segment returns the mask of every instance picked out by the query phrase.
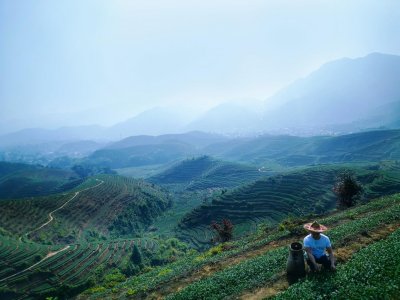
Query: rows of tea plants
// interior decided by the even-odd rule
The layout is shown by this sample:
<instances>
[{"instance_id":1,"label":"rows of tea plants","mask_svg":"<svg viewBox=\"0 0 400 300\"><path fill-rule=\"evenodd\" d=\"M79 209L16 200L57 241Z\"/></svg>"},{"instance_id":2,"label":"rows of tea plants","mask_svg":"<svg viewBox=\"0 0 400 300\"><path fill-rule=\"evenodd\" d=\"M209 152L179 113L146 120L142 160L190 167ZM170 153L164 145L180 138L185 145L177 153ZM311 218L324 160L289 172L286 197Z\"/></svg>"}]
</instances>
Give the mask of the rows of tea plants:
<instances>
[{"instance_id":1,"label":"rows of tea plants","mask_svg":"<svg viewBox=\"0 0 400 300\"><path fill-rule=\"evenodd\" d=\"M10 237L0 236L0 280L12 275L36 263L46 256L47 253L51 251L55 251L59 249L59 246L47 246L39 244L33 243L26 243L20 242L14 238Z\"/></svg>"},{"instance_id":2,"label":"rows of tea plants","mask_svg":"<svg viewBox=\"0 0 400 300\"><path fill-rule=\"evenodd\" d=\"M400 282L399 270L400 270L400 237L400 228L386 239L374 243L354 254L351 260L347 263L338 267L336 273L323 274L315 276L310 276L305 280L293 285L288 289L275 297L276 300L291 299L302 299L306 300L321 299L341 299L345 300L350 299L398 299L399 294Z\"/></svg>"},{"instance_id":3,"label":"rows of tea plants","mask_svg":"<svg viewBox=\"0 0 400 300\"><path fill-rule=\"evenodd\" d=\"M107 231L109 226L117 216L128 206L138 201L142 205L150 201L154 201L161 203L168 202L165 192L156 187L138 180L116 176L105 176L99 176L99 179L104 181L104 184L95 189L88 190L80 195L78 200L71 203L68 210L63 211L62 218L68 222L77 225L81 228L87 228L94 227L102 231Z\"/></svg>"},{"instance_id":4,"label":"rows of tea plants","mask_svg":"<svg viewBox=\"0 0 400 300\"><path fill-rule=\"evenodd\" d=\"M332 190L336 175L345 168L353 169L357 178L362 182L364 189L364 199L366 200L400 191L400 167L390 167L376 165L356 166L336 166L338 167L326 166L314 167L264 179L214 197L211 203L202 205L193 210L184 217L179 225L181 232L209 225L212 221L219 221L224 218L228 218L235 224L246 223L255 218L264 219L268 217L272 222L278 223L290 214L294 215L324 212L335 207L336 198ZM183 234L187 242L195 245L202 242L195 236L190 237L190 231Z\"/></svg>"},{"instance_id":5,"label":"rows of tea plants","mask_svg":"<svg viewBox=\"0 0 400 300\"><path fill-rule=\"evenodd\" d=\"M159 184L187 183L200 177L206 172L215 167L219 162L206 156L203 157L188 159L181 162L167 170L148 179L152 182Z\"/></svg>"},{"instance_id":6,"label":"rows of tea plants","mask_svg":"<svg viewBox=\"0 0 400 300\"><path fill-rule=\"evenodd\" d=\"M256 250L272 242L290 236L289 231L274 231L276 232L247 237L228 244L226 248L217 246L198 256L194 253L164 267L156 268L149 272L133 278L119 286L113 294L121 298L130 296L139 297L151 293L154 289L161 288L171 281L186 277L206 265L213 265L224 260ZM287 257L287 247L282 247L273 252L268 252L261 256L232 267L203 280L194 283L183 290L171 298L186 299L204 299L208 297L212 299L219 299L238 292L239 286L243 289L251 289L265 284L276 279L276 276L284 270L285 263L276 265L276 269L270 271L271 276L267 278L263 273L264 269L250 267L275 259L284 262ZM398 224L400 216L399 210L400 202L400 195L394 195L372 201L367 204L320 219L324 224L333 226L328 235L333 237L332 241L334 246L342 244L357 235L361 234L366 230L376 229L376 224L381 224L385 222ZM102 299L108 292L91 295L95 299ZM236 282L235 278L243 279L242 272L249 278L241 282ZM210 294L204 294L207 289L213 290ZM216 284L221 292L216 292L214 288ZM273 253L273 257L268 257ZM258 278L258 280L251 279Z\"/></svg>"},{"instance_id":7,"label":"rows of tea plants","mask_svg":"<svg viewBox=\"0 0 400 300\"><path fill-rule=\"evenodd\" d=\"M188 286L176 294L166 299L222 299L239 293L249 289L253 289L263 285L272 280L281 272L285 270L285 262L287 258L287 251L286 247L282 247L253 259L247 260L235 266L223 270L205 279L196 282ZM344 244L352 238L366 231L371 230L382 224L399 224L400 218L400 205L395 205L382 211L372 212L357 220L351 220L332 229L329 234L334 247L340 245Z\"/></svg>"},{"instance_id":8,"label":"rows of tea plants","mask_svg":"<svg viewBox=\"0 0 400 300\"><path fill-rule=\"evenodd\" d=\"M68 244L78 242L83 238L89 241L102 236L108 236L112 228L122 228L131 236L146 228L151 221L165 210L171 203L169 196L165 191L151 184L142 181L118 176L102 175L92 178L70 193L65 195L55 195L50 201L60 197L60 201L54 201L53 205L43 216L39 221L33 222L36 228L48 220L48 213L66 203L68 203L53 214L54 220L46 226L29 234L29 238L36 241ZM8 222L10 227L19 221L22 225L20 231L29 232L32 227L26 227L25 224L32 219L26 211L24 215L15 216ZM10 209L9 216L14 211L19 211L15 205ZM93 232L88 236L80 234L84 232ZM38 199L32 199L33 202L38 202ZM20 205L25 203L22 199Z\"/></svg>"},{"instance_id":9,"label":"rows of tea plants","mask_svg":"<svg viewBox=\"0 0 400 300\"><path fill-rule=\"evenodd\" d=\"M263 173L259 172L257 168L244 165L234 164L236 163L221 162L211 169L199 179L190 183L187 187L187 190L202 190L212 188L232 188L237 187L246 183L254 181L258 179L264 175Z\"/></svg>"},{"instance_id":10,"label":"rows of tea plants","mask_svg":"<svg viewBox=\"0 0 400 300\"><path fill-rule=\"evenodd\" d=\"M216 160L210 157L204 156L198 158L190 159L183 161L160 174L156 175L149 179L152 182L159 184L180 184L184 186L184 189L191 190L203 190L211 188L227 188L236 187L247 182L253 181L263 176L263 174L257 170L257 168L235 163Z\"/></svg>"},{"instance_id":11,"label":"rows of tea plants","mask_svg":"<svg viewBox=\"0 0 400 300\"><path fill-rule=\"evenodd\" d=\"M5 254L1 257L3 266L9 266L6 270L1 272L0 283L0 288L12 290L16 293L23 293L35 296L51 294L52 292L56 293L61 285L72 287L76 287L85 286L92 275L99 266L105 266L105 269L112 269L120 266L124 259L131 256L134 245L153 251L157 246L155 241L147 239L136 239L132 240L121 240L112 242L81 244L70 245L62 250L59 246L51 251L63 250L29 269L26 269L36 263L50 252L49 248L39 245L35 245L31 246L31 252L34 253L33 260L29 260L29 255L23 255L19 252L29 249L24 243L20 243L15 250L16 254L13 256ZM17 252L19 247L21 247L21 251ZM18 261L17 254L20 259Z\"/></svg>"},{"instance_id":12,"label":"rows of tea plants","mask_svg":"<svg viewBox=\"0 0 400 300\"><path fill-rule=\"evenodd\" d=\"M207 226L213 221L219 221L224 218L228 218L235 224L246 223L256 218L270 218L273 222L278 223L290 213L298 213L295 208L310 212L316 202L326 201L322 205L332 205L335 200L330 188L335 176L335 172L331 172L314 170L314 171L296 173L273 177L253 183L225 193L214 198L210 204L206 204L194 210L184 217L180 224L180 229L185 230L192 229L201 226ZM188 240L188 242L196 242L194 241Z\"/></svg>"},{"instance_id":13,"label":"rows of tea plants","mask_svg":"<svg viewBox=\"0 0 400 300\"><path fill-rule=\"evenodd\" d=\"M6 200L0 201L0 227L18 236L22 235L27 232L39 226L48 220L48 214L55 209L60 206L74 195L69 193L64 195L62 194L51 196L24 199Z\"/></svg>"}]
</instances>

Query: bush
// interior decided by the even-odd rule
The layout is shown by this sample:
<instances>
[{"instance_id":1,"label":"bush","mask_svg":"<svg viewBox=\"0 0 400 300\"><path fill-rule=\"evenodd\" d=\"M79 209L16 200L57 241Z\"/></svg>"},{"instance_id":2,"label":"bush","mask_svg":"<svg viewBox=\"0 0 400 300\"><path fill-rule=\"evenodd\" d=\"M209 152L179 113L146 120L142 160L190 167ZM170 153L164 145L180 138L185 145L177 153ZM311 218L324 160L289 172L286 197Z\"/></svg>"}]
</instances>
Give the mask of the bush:
<instances>
[{"instance_id":1,"label":"bush","mask_svg":"<svg viewBox=\"0 0 400 300\"><path fill-rule=\"evenodd\" d=\"M298 218L291 216L290 216L285 219L279 224L279 230L282 231L286 230L290 232L291 235L299 235L304 234L304 230L303 225L307 220L304 218Z\"/></svg>"},{"instance_id":2,"label":"bush","mask_svg":"<svg viewBox=\"0 0 400 300\"><path fill-rule=\"evenodd\" d=\"M217 235L217 240L222 242L226 242L232 239L233 233L233 225L231 221L227 219L223 219L221 224L219 224L216 222L215 221L211 223L211 229L212 229L217 232L218 236Z\"/></svg>"},{"instance_id":3,"label":"bush","mask_svg":"<svg viewBox=\"0 0 400 300\"><path fill-rule=\"evenodd\" d=\"M342 209L351 207L356 204L356 196L360 194L363 190L361 185L354 177L349 171L344 171L337 176L335 184L333 188L333 192L337 195L338 199L338 207Z\"/></svg>"}]
</instances>

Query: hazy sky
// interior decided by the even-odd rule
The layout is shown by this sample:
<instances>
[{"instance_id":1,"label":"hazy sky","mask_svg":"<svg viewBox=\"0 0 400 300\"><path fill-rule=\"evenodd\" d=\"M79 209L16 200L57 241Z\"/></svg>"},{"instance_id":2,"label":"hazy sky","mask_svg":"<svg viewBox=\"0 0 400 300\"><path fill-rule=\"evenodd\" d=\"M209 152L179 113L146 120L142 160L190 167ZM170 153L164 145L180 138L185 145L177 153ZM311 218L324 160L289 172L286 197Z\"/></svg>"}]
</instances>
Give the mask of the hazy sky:
<instances>
[{"instance_id":1,"label":"hazy sky","mask_svg":"<svg viewBox=\"0 0 400 300\"><path fill-rule=\"evenodd\" d=\"M39 126L46 120L64 122L109 124L133 116L146 108L173 104L199 106L208 106L236 98L253 98L262 100L294 80L311 72L327 61L343 57L360 57L372 52L400 54L400 0L334 0L291 0L196 1L188 0L174 1L166 0L96 1L82 0L76 1L0 0L0 126L22 120L21 126Z\"/></svg>"}]
</instances>

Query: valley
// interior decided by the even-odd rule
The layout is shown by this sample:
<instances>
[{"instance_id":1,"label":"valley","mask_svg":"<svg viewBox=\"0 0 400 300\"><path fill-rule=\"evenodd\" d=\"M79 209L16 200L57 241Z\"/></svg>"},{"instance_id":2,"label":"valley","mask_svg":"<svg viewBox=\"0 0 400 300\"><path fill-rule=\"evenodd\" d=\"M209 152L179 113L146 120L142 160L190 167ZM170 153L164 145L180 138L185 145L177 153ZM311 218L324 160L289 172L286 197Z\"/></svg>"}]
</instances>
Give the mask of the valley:
<instances>
[{"instance_id":1,"label":"valley","mask_svg":"<svg viewBox=\"0 0 400 300\"><path fill-rule=\"evenodd\" d=\"M90 168L81 162L80 169L74 168L69 172L70 183L49 194L0 200L0 254L2 265L0 276L0 292L3 299L38 299L49 296L63 298L98 299L109 298L111 292L119 298L150 299L176 299L223 298L238 295L244 299L256 299L291 292L283 276L288 244L301 238L304 233L301 228L302 221L317 218L334 229L329 233L334 241L339 260L344 267L352 262L351 253L356 253L363 244L367 249L390 235L399 224L398 197L396 193L400 192L400 162L396 160L400 135L397 131L378 131L335 137L295 138L286 136L276 137L268 136L217 142L211 138L197 150L206 154L181 158L179 154L171 161L143 164L133 160L124 176L112 174L81 175L72 171ZM336 177L347 169L364 188L356 207L345 211L336 210L336 197L332 190ZM233 240L225 243L216 242L217 235L209 226L224 219L230 220L233 225ZM32 166L6 163L3 178L14 178L16 186L24 176L32 176ZM388 232L378 233L373 227L387 219ZM140 144L151 142L151 147L157 147L158 140L140 139ZM123 151L137 155L130 142ZM101 165L96 158L94 170L100 170ZM49 174L66 171L46 169ZM293 161L293 153L304 157ZM237 282L225 282L229 278L236 278ZM38 184L46 180L36 176ZM349 237L355 237L357 242L352 244ZM111 164L119 172L125 170Z\"/></svg>"}]
</instances>

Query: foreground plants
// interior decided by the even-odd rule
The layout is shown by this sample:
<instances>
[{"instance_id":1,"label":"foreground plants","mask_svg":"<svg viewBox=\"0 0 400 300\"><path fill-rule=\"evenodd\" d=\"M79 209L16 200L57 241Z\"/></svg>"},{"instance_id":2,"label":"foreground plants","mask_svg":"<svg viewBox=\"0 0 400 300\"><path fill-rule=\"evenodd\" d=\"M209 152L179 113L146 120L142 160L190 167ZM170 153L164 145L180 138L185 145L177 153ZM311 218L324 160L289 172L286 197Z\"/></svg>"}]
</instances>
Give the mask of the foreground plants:
<instances>
[{"instance_id":1,"label":"foreground plants","mask_svg":"<svg viewBox=\"0 0 400 300\"><path fill-rule=\"evenodd\" d=\"M346 265L339 266L336 273L328 273L315 276L307 279L290 287L289 289L275 297L276 300L291 299L305 299L303 300L325 299L398 299L400 286L400 245L400 228L386 239L375 243L359 251L353 257Z\"/></svg>"}]
</instances>

